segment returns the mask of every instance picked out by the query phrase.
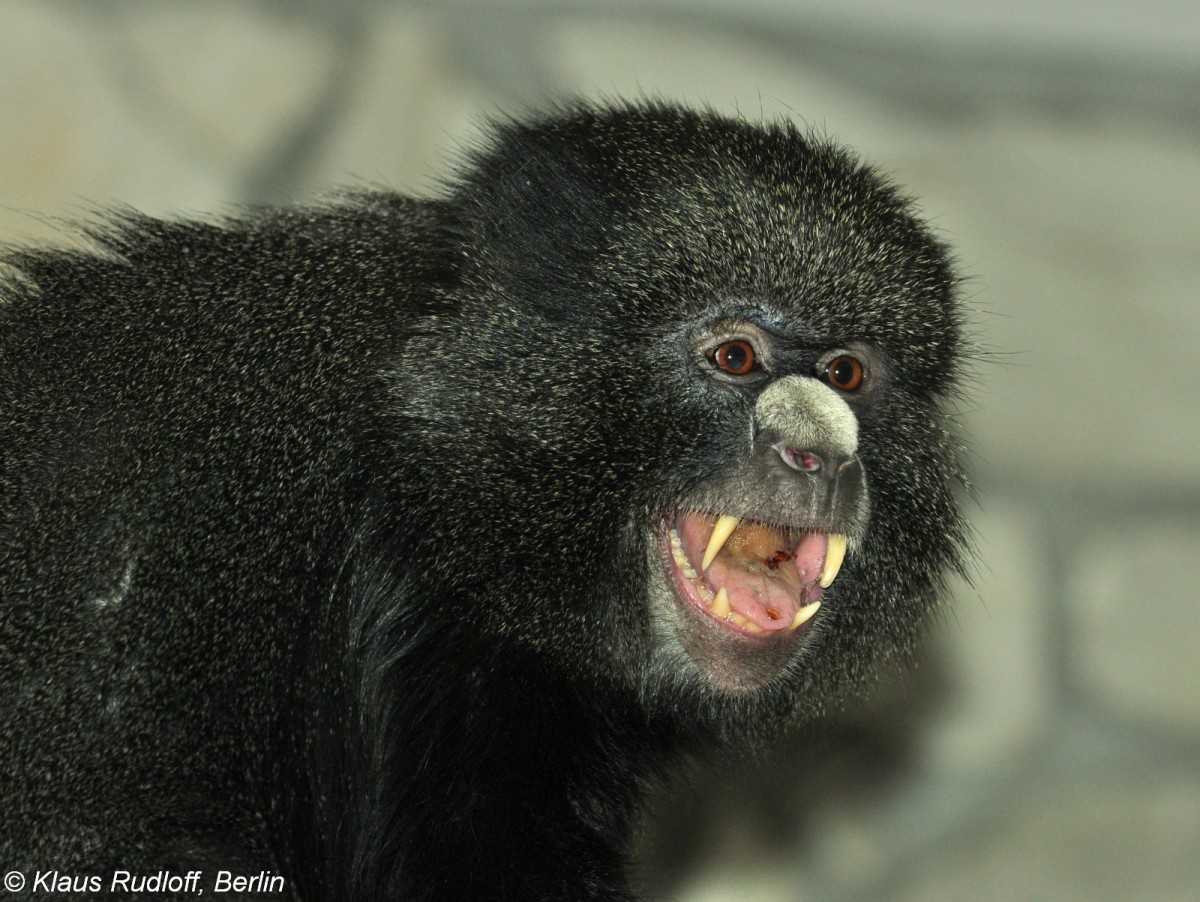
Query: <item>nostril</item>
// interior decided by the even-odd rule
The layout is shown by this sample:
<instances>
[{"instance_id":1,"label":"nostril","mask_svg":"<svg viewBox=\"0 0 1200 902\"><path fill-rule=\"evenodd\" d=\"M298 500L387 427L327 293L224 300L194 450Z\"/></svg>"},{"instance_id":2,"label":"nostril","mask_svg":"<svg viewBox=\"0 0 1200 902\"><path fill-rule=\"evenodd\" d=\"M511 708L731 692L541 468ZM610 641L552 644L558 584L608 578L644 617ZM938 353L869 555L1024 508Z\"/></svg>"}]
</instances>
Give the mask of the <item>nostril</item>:
<instances>
[{"instance_id":1,"label":"nostril","mask_svg":"<svg viewBox=\"0 0 1200 902\"><path fill-rule=\"evenodd\" d=\"M817 471L822 467L823 463L820 457L810 451L796 449L788 447L778 447L778 452L786 464L793 469L803 472L809 473Z\"/></svg>"}]
</instances>

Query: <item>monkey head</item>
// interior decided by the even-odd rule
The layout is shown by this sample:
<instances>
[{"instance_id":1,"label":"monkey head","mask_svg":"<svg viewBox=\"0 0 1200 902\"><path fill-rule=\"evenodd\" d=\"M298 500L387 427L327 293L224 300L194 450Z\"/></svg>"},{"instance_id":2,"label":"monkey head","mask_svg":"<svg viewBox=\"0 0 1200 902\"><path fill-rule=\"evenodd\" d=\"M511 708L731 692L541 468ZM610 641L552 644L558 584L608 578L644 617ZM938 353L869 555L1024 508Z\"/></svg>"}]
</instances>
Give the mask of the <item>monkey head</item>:
<instances>
[{"instance_id":1,"label":"monkey head","mask_svg":"<svg viewBox=\"0 0 1200 902\"><path fill-rule=\"evenodd\" d=\"M462 249L451 280L438 287L440 309L404 346L396 368L396 405L413 438L410 465L423 471L412 540L434 562L446 543L481 553L486 574L465 567L443 575L456 596L474 598L459 614L498 648L527 650L580 678L635 692L650 711L684 711L696 723L752 726L815 710L864 679L876 661L909 650L947 572L961 557L965 534L953 494L962 476L944 408L963 355L956 281L944 249L894 188L843 150L784 125L765 127L646 104L603 111L571 110L533 124L505 123L453 190L446 222Z\"/></svg>"}]
</instances>

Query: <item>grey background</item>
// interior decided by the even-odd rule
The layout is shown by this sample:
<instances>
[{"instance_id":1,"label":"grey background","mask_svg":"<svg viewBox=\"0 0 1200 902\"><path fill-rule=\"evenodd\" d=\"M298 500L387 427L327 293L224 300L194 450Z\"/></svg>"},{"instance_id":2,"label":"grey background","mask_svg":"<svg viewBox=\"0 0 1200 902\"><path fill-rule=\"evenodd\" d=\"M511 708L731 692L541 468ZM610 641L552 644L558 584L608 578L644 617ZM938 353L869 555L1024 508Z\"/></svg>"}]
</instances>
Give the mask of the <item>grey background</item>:
<instances>
[{"instance_id":1,"label":"grey background","mask_svg":"<svg viewBox=\"0 0 1200 902\"><path fill-rule=\"evenodd\" d=\"M854 146L908 187L960 257L980 348L976 388L959 413L977 448L970 466L982 500L974 512L981 558L974 586L959 586L919 668L885 676L876 699L796 738L770 762L729 762L663 799L661 814L647 826L643 864L651 891L674 900L922 899L1188 900L1200 898L1200 463L1200 3L1166 0L1137 3L1015 0L989 5L922 0L907 3L761 0L677 2L122 2L7 0L0 5L0 240L76 242L65 222L116 201L163 215L229 211L239 202L304 202L340 185L372 183L423 193L434 189L489 111L522 109L566 92L597 96L664 96L754 118L791 116Z\"/></svg>"}]
</instances>

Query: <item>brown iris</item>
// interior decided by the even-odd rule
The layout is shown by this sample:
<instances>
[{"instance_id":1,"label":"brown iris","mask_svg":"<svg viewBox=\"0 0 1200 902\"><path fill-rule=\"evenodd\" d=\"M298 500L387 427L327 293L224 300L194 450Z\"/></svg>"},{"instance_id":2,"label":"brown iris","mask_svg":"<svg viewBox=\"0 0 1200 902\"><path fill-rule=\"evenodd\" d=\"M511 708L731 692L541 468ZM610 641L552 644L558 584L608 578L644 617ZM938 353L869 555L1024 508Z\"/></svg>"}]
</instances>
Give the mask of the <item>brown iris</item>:
<instances>
[{"instance_id":1,"label":"brown iris","mask_svg":"<svg viewBox=\"0 0 1200 902\"><path fill-rule=\"evenodd\" d=\"M753 346L747 341L740 339L735 339L723 343L717 347L711 355L712 360L718 368L731 375L740 376L746 375L755 369L757 361Z\"/></svg>"},{"instance_id":2,"label":"brown iris","mask_svg":"<svg viewBox=\"0 0 1200 902\"><path fill-rule=\"evenodd\" d=\"M843 391L850 392L854 391L861 385L864 375L863 364L856 357L844 354L833 358L828 364L825 375L830 385Z\"/></svg>"}]
</instances>

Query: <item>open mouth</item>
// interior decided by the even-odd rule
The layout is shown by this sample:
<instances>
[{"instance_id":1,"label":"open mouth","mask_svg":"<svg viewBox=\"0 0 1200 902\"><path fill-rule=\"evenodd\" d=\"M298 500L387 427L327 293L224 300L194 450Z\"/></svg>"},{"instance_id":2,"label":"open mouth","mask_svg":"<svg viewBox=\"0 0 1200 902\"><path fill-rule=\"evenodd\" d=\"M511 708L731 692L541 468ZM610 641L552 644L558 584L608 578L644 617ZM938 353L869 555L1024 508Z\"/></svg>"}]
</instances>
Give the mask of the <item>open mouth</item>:
<instances>
[{"instance_id":1,"label":"open mouth","mask_svg":"<svg viewBox=\"0 0 1200 902\"><path fill-rule=\"evenodd\" d=\"M669 553L677 594L727 630L744 635L762 637L793 633L809 622L819 609L821 592L835 580L844 559L847 543L845 535L741 520L735 516L684 512L667 524L664 540Z\"/></svg>"}]
</instances>

